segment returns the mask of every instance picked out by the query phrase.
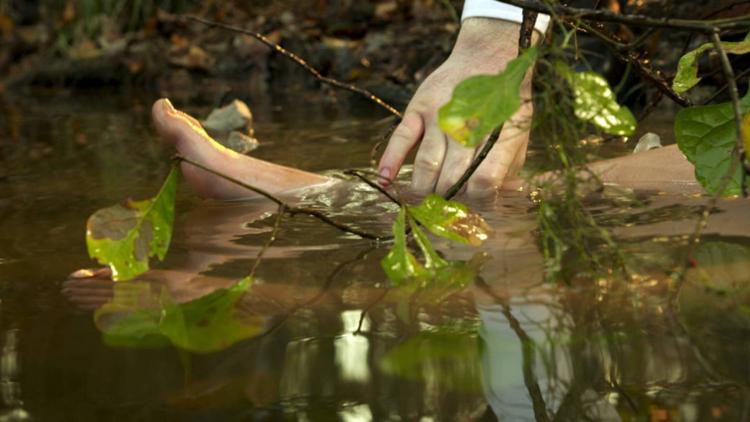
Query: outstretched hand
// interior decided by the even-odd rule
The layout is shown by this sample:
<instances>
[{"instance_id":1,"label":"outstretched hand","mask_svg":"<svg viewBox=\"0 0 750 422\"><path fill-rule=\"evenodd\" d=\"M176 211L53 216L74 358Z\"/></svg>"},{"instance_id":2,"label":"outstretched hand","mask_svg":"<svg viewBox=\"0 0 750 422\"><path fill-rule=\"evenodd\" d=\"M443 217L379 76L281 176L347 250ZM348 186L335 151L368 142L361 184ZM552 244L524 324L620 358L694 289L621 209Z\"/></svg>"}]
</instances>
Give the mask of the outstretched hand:
<instances>
[{"instance_id":1,"label":"outstretched hand","mask_svg":"<svg viewBox=\"0 0 750 422\"><path fill-rule=\"evenodd\" d=\"M403 119L390 139L379 164L379 174L385 179L393 181L409 152L419 144L419 148L415 158L412 188L419 193L435 192L443 193L456 183L470 165L481 147L467 148L445 135L438 126L437 117L438 109L450 100L454 87L468 77L479 74L496 74L505 68L506 64L517 56L520 24L500 20L483 18L470 18L464 22L450 57L422 83L406 109ZM468 182L467 188L468 194L480 194L493 191L518 172L524 163L528 141L528 127L532 114L530 77L526 77L521 87L522 107L505 125L495 146Z\"/></svg>"}]
</instances>

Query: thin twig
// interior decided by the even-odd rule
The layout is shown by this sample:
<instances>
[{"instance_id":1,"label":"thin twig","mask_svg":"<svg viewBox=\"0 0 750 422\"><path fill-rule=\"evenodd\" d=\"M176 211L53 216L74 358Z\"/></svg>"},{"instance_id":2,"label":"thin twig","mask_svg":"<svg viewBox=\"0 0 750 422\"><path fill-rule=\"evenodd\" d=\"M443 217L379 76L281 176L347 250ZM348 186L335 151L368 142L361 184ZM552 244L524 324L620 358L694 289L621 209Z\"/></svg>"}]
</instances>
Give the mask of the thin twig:
<instances>
[{"instance_id":1,"label":"thin twig","mask_svg":"<svg viewBox=\"0 0 750 422\"><path fill-rule=\"evenodd\" d=\"M176 15L208 26L215 27L251 36L289 59L309 72L319 81L337 88L341 88L360 95L377 104L399 118L403 115L394 107L389 104L385 101L369 91L351 84L346 83L333 78L324 76L317 70L296 54L275 43L265 36L257 32L235 26L209 20L193 15Z\"/></svg>"},{"instance_id":2,"label":"thin twig","mask_svg":"<svg viewBox=\"0 0 750 422\"><path fill-rule=\"evenodd\" d=\"M270 200L280 206L284 206L286 212L291 215L302 214L311 216L342 231L359 236L366 239L381 241L386 240L389 238L369 233L337 222L321 212L316 210L291 206L276 196L264 190L246 183L208 167L202 164L180 155L175 155L172 159L187 163L244 188L252 191Z\"/></svg>"},{"instance_id":3,"label":"thin twig","mask_svg":"<svg viewBox=\"0 0 750 422\"><path fill-rule=\"evenodd\" d=\"M727 89L729 88L729 84L725 84L710 96L702 102L703 106L712 102ZM741 72L736 76L735 81L739 81L750 74L750 67Z\"/></svg>"},{"instance_id":4,"label":"thin twig","mask_svg":"<svg viewBox=\"0 0 750 422\"><path fill-rule=\"evenodd\" d=\"M403 202L398 198L394 196L384 188L376 183L367 178L363 172L359 170L354 169L344 170L344 174L354 176L356 177L369 186L375 189L381 193L397 205L402 206ZM375 176L381 179L384 179L390 183L390 179L384 177L379 175L380 174L375 174Z\"/></svg>"},{"instance_id":5,"label":"thin twig","mask_svg":"<svg viewBox=\"0 0 750 422\"><path fill-rule=\"evenodd\" d=\"M711 35L712 42L720 57L724 74L730 95L734 115L736 132L736 143L733 152L733 156L740 157L744 157L745 154L741 124L742 120L742 114L739 94L737 86L734 72L725 49L724 49L719 36L719 29L717 28ZM746 175L743 170L741 173L741 184L743 198L748 196L746 181ZM731 172L730 177L734 174Z\"/></svg>"},{"instance_id":6,"label":"thin twig","mask_svg":"<svg viewBox=\"0 0 750 422\"><path fill-rule=\"evenodd\" d=\"M456 183L451 186L446 192L444 196L447 199L451 199L457 195L468 181L477 169L489 154L497 141L503 126L502 124L492 132L479 154L474 159L469 167L465 171Z\"/></svg>"},{"instance_id":7,"label":"thin twig","mask_svg":"<svg viewBox=\"0 0 750 422\"><path fill-rule=\"evenodd\" d=\"M266 242L258 253L250 273L250 278L254 277L257 270L260 264L265 253L275 241L277 239L277 235L280 228L280 224L282 220L286 210L286 206L282 204L278 206L277 216L270 236Z\"/></svg>"},{"instance_id":8,"label":"thin twig","mask_svg":"<svg viewBox=\"0 0 750 422\"><path fill-rule=\"evenodd\" d=\"M661 18L639 15L617 14L605 9L591 9L570 7L557 3L551 4L536 0L501 0L502 2L533 11L567 17L578 18L589 21L614 22L638 26L669 28L689 31L709 33L717 28L723 30L731 29L744 30L750 30L750 16L741 16L728 19L704 20L694 20L671 18L665 17Z\"/></svg>"}]
</instances>

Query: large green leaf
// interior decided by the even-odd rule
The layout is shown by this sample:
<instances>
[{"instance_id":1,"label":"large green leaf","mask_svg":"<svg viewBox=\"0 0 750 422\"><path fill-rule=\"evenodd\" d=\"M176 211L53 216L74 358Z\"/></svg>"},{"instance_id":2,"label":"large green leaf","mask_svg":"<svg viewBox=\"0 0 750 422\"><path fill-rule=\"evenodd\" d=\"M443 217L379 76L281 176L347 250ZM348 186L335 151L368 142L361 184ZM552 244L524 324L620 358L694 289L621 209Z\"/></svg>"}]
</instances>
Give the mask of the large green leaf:
<instances>
[{"instance_id":1,"label":"large green leaf","mask_svg":"<svg viewBox=\"0 0 750 422\"><path fill-rule=\"evenodd\" d=\"M517 58L509 62L505 70L498 75L482 75L474 76L463 81L455 87L451 100L439 109L438 116L438 124L443 131L458 142L468 147L478 146L490 132L511 117L520 108L520 97L519 92L521 83L526 73L536 59L538 51L534 48L530 48Z\"/></svg>"},{"instance_id":2,"label":"large green leaf","mask_svg":"<svg viewBox=\"0 0 750 422\"><path fill-rule=\"evenodd\" d=\"M444 237L450 240L456 241L474 246L478 246L488 238L491 229L480 215L471 211L463 204L453 201L449 201L436 194L430 194L417 206L408 208L409 213L421 224L436 235Z\"/></svg>"},{"instance_id":3,"label":"large green leaf","mask_svg":"<svg viewBox=\"0 0 750 422\"><path fill-rule=\"evenodd\" d=\"M161 332L168 337L173 344L181 349L197 353L208 353L222 350L237 342L258 335L262 330L262 321L256 318L251 319L238 317L236 310L236 304L252 285L252 278L246 277L229 289L220 289L198 299L184 304L165 303L162 312L162 318L159 325Z\"/></svg>"},{"instance_id":4,"label":"large green leaf","mask_svg":"<svg viewBox=\"0 0 750 422\"><path fill-rule=\"evenodd\" d=\"M123 205L117 205L96 211L88 220L86 238L89 255L103 264L111 267L113 279L117 281L131 279L149 269L149 257L156 257L161 260L165 257L171 240L174 217L174 207L178 175L177 167L173 167L158 194L152 199L140 201L129 200Z\"/></svg>"},{"instance_id":5,"label":"large green leaf","mask_svg":"<svg viewBox=\"0 0 750 422\"><path fill-rule=\"evenodd\" d=\"M635 132L636 122L634 117L628 108L618 104L614 93L605 78L594 72L575 72L560 62L557 67L570 85L574 95L574 112L577 117L598 127L608 134L623 136L630 136Z\"/></svg>"},{"instance_id":6,"label":"large green leaf","mask_svg":"<svg viewBox=\"0 0 750 422\"><path fill-rule=\"evenodd\" d=\"M675 122L675 136L680 149L695 167L695 175L697 179L708 193L715 194L725 176L729 172L732 161L732 152L736 144L737 136L736 126L731 102L711 105L691 107L682 110L677 114ZM738 167L723 195L734 195L740 193L741 169ZM750 95L746 95L741 102L742 115L750 111Z\"/></svg>"},{"instance_id":7,"label":"large green leaf","mask_svg":"<svg viewBox=\"0 0 750 422\"><path fill-rule=\"evenodd\" d=\"M678 63L678 68L672 86L675 91L679 93L685 92L699 83L701 79L698 75L698 66L697 62L700 56L708 50L714 48L713 43L706 43L682 56ZM750 53L750 32L742 42L720 42L726 53L740 55Z\"/></svg>"}]
</instances>

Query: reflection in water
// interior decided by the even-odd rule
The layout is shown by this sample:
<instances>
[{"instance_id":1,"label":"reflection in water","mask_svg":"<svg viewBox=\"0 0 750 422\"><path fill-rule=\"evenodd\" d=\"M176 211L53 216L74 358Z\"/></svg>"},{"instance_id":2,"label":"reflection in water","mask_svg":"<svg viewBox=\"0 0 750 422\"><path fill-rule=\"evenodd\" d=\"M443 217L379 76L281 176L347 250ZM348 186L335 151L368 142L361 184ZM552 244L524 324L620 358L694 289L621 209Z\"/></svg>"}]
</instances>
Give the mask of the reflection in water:
<instances>
[{"instance_id":1,"label":"reflection in water","mask_svg":"<svg viewBox=\"0 0 750 422\"><path fill-rule=\"evenodd\" d=\"M63 102L46 101L38 114L17 114L27 121L13 132L17 143L0 143L6 179L0 179L0 317L4 325L0 374L3 416L53 420L497 420L747 420L750 372L750 286L749 218L745 201L725 201L710 222L674 311L667 306L671 272L681 253L702 201L677 197L643 196L644 206L596 204L596 219L614 231L627 255L642 266L632 280L574 277L571 286L542 283L544 263L538 251L531 206L525 197L507 196L496 202L473 204L496 231L481 251L490 257L473 283L464 290L424 290L413 303L387 284L379 265L386 248L346 236L302 216L288 219L248 290L233 304L236 320L255 323L256 332L213 353L178 354L170 342L156 342L160 348L140 349L107 346L92 320L92 313L106 304L117 305L143 285L148 289L146 328L160 328L163 292L168 292L173 305L185 305L237 284L249 271L272 226L275 207L260 203L197 202L181 192L174 247L167 261L128 289L96 275L59 284L60 275L90 264L81 238L85 217L94 210L128 197L153 192L153 182L165 174L169 156L151 138L144 105L126 103L108 114L100 98L88 110ZM257 128L260 140L273 139L256 151L261 157L312 170L366 164L372 142L359 142L372 119L341 129L330 129L331 115L307 105L290 121ZM369 230L388 230L395 208L366 186L306 197L309 206L332 207L336 217ZM434 243L447 259L468 261L477 251L438 240ZM327 145L335 137L348 139L348 144ZM191 321L200 329L206 321L197 317ZM374 127L373 140L385 128ZM321 113L317 123L309 114Z\"/></svg>"}]
</instances>

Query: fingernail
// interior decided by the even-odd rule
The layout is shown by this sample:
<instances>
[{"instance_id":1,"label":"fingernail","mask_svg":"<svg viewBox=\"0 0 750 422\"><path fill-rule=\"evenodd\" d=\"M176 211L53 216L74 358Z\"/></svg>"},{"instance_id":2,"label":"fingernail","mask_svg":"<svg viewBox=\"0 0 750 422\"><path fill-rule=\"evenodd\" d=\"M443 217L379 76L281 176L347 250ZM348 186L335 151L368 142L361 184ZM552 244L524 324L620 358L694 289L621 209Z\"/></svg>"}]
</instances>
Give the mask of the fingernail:
<instances>
[{"instance_id":1,"label":"fingernail","mask_svg":"<svg viewBox=\"0 0 750 422\"><path fill-rule=\"evenodd\" d=\"M176 111L173 105L169 99L165 98L164 101L168 112L172 113Z\"/></svg>"},{"instance_id":2,"label":"fingernail","mask_svg":"<svg viewBox=\"0 0 750 422\"><path fill-rule=\"evenodd\" d=\"M379 183L383 185L389 185L392 180L392 172L390 168L388 167L384 167L379 170L379 174L380 178Z\"/></svg>"}]
</instances>

